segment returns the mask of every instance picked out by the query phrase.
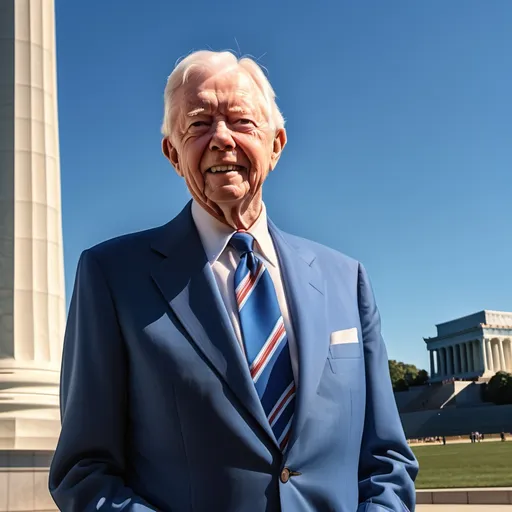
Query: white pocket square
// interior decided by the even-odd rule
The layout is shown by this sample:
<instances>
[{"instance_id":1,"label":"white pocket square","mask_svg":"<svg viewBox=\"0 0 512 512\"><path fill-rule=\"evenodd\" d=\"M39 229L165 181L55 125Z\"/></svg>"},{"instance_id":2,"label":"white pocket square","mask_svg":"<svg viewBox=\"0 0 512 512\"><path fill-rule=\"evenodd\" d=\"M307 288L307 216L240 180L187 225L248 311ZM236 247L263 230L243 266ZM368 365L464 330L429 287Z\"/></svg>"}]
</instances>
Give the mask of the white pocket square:
<instances>
[{"instance_id":1,"label":"white pocket square","mask_svg":"<svg viewBox=\"0 0 512 512\"><path fill-rule=\"evenodd\" d=\"M352 329L347 329L336 331L331 333L330 342L331 345L343 344L352 343L359 343L357 328L350 328Z\"/></svg>"}]
</instances>

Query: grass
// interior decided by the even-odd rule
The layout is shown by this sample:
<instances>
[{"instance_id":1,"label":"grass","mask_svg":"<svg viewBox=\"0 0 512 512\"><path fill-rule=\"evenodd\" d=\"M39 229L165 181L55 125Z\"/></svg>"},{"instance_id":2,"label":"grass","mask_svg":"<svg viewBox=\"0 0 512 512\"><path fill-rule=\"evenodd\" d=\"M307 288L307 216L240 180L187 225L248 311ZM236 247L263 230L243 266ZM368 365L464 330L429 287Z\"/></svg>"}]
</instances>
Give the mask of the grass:
<instances>
[{"instance_id":1,"label":"grass","mask_svg":"<svg viewBox=\"0 0 512 512\"><path fill-rule=\"evenodd\" d=\"M419 462L420 469L416 484L417 489L433 488L480 487L512 487L512 441L504 442L460 443L454 444L412 447Z\"/></svg>"}]
</instances>

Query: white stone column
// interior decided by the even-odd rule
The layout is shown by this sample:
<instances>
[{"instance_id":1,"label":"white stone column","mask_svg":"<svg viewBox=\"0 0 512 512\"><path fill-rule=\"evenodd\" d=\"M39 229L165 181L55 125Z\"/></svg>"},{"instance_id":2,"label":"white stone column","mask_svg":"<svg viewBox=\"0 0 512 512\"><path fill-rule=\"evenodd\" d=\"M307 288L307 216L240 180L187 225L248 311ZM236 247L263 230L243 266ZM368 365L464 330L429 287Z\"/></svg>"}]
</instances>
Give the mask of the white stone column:
<instances>
[{"instance_id":1,"label":"white stone column","mask_svg":"<svg viewBox=\"0 0 512 512\"><path fill-rule=\"evenodd\" d=\"M60 175L57 110L54 10L54 0L13 0L0 3L0 53L3 59L0 76L0 432L9 432L6 436L0 435L0 448L45 447L52 450L59 431L59 409L58 386L65 315L63 251L61 220Z\"/></svg>"},{"instance_id":2,"label":"white stone column","mask_svg":"<svg viewBox=\"0 0 512 512\"><path fill-rule=\"evenodd\" d=\"M496 368L494 364L493 352L492 351L491 340L489 339L485 339L486 343L487 359L489 367L489 371L494 373L496 370Z\"/></svg>"},{"instance_id":3,"label":"white stone column","mask_svg":"<svg viewBox=\"0 0 512 512\"><path fill-rule=\"evenodd\" d=\"M505 360L507 371L512 371L512 339L508 338L504 340L504 346Z\"/></svg>"},{"instance_id":4,"label":"white stone column","mask_svg":"<svg viewBox=\"0 0 512 512\"><path fill-rule=\"evenodd\" d=\"M467 354L466 350L467 344L465 343L461 343L459 347L460 347L461 363L461 373L468 373L468 365Z\"/></svg>"},{"instance_id":5,"label":"white stone column","mask_svg":"<svg viewBox=\"0 0 512 512\"><path fill-rule=\"evenodd\" d=\"M434 352L431 348L431 350L429 350L430 358L430 374L432 378L435 374L434 356Z\"/></svg>"},{"instance_id":6,"label":"white stone column","mask_svg":"<svg viewBox=\"0 0 512 512\"><path fill-rule=\"evenodd\" d=\"M442 347L438 349L439 374L439 376L444 377L446 374L446 352L444 347Z\"/></svg>"},{"instance_id":7,"label":"white stone column","mask_svg":"<svg viewBox=\"0 0 512 512\"><path fill-rule=\"evenodd\" d=\"M453 346L454 356L454 374L458 376L461 372L461 366L460 349L459 351L460 345L457 344Z\"/></svg>"},{"instance_id":8,"label":"white stone column","mask_svg":"<svg viewBox=\"0 0 512 512\"><path fill-rule=\"evenodd\" d=\"M467 342L464 346L465 348L466 359L467 365L467 371L470 372L476 371L474 369L474 365L472 349L471 342Z\"/></svg>"},{"instance_id":9,"label":"white stone column","mask_svg":"<svg viewBox=\"0 0 512 512\"><path fill-rule=\"evenodd\" d=\"M59 376L65 315L63 250L61 220L60 168L58 135L54 0L0 0L0 339L0 511L56 510L48 491L48 471L50 461L60 429L59 412Z\"/></svg>"},{"instance_id":10,"label":"white stone column","mask_svg":"<svg viewBox=\"0 0 512 512\"><path fill-rule=\"evenodd\" d=\"M452 353L453 347L451 346L447 346L446 348L447 362L447 370L446 375L450 377L452 377L454 373L453 358L453 351Z\"/></svg>"},{"instance_id":11,"label":"white stone column","mask_svg":"<svg viewBox=\"0 0 512 512\"><path fill-rule=\"evenodd\" d=\"M491 349L493 357L493 360L495 371L496 372L501 370L500 356L499 351L498 345L495 339L491 340Z\"/></svg>"},{"instance_id":12,"label":"white stone column","mask_svg":"<svg viewBox=\"0 0 512 512\"><path fill-rule=\"evenodd\" d=\"M498 346L499 353L500 367L501 371L506 371L507 367L506 365L504 352L503 345L503 339L499 338L497 342Z\"/></svg>"},{"instance_id":13,"label":"white stone column","mask_svg":"<svg viewBox=\"0 0 512 512\"><path fill-rule=\"evenodd\" d=\"M478 346L478 352L481 353L481 357L483 365L483 372L486 373L489 369L489 365L487 355L487 349L486 342L487 344L487 339L483 338L483 339L478 341L479 345Z\"/></svg>"}]
</instances>

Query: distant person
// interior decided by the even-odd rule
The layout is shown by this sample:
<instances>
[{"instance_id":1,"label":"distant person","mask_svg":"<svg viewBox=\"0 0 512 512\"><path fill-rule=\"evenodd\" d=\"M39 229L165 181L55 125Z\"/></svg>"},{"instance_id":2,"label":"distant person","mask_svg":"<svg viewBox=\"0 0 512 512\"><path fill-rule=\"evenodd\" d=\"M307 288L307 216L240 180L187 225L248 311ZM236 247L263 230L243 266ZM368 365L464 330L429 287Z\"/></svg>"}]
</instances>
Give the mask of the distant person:
<instances>
[{"instance_id":1,"label":"distant person","mask_svg":"<svg viewBox=\"0 0 512 512\"><path fill-rule=\"evenodd\" d=\"M251 59L237 59L232 53L203 51L191 54L176 67L169 78L165 92L163 152L187 186L193 198L178 216L162 227L120 237L83 252L79 263L65 338L62 374L62 431L51 469L50 488L58 507L64 511L182 512L339 511L377 512L414 510L417 462L406 441L394 399L379 315L369 280L362 264L326 246L284 233L269 220L262 198L262 185L279 160L287 141L283 118L275 102L275 94L260 67ZM327 175L312 169L309 177L329 187ZM337 225L320 209L317 223ZM286 187L280 191L283 198L290 192ZM289 185L297 178L291 170ZM316 98L322 105L329 98Z\"/></svg>"},{"instance_id":2,"label":"distant person","mask_svg":"<svg viewBox=\"0 0 512 512\"><path fill-rule=\"evenodd\" d=\"M446 439L444 435L442 437L442 441L443 445L446 445Z\"/></svg>"},{"instance_id":3,"label":"distant person","mask_svg":"<svg viewBox=\"0 0 512 512\"><path fill-rule=\"evenodd\" d=\"M503 432L501 432L500 437L501 441L504 442L506 441L505 433Z\"/></svg>"}]
</instances>

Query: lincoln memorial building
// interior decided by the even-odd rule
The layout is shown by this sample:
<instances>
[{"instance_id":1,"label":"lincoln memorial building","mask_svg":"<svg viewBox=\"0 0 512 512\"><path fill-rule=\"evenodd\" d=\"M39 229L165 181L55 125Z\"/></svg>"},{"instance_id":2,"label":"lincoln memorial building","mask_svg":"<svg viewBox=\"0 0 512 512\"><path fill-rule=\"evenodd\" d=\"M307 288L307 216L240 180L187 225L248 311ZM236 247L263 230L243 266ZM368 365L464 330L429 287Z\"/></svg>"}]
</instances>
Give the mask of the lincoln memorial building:
<instances>
[{"instance_id":1,"label":"lincoln memorial building","mask_svg":"<svg viewBox=\"0 0 512 512\"><path fill-rule=\"evenodd\" d=\"M431 382L438 382L454 378L464 380L475 380L482 377L489 378L499 371L512 372L512 313L486 310L437 325L437 337L424 338L430 357L430 368Z\"/></svg>"}]
</instances>

